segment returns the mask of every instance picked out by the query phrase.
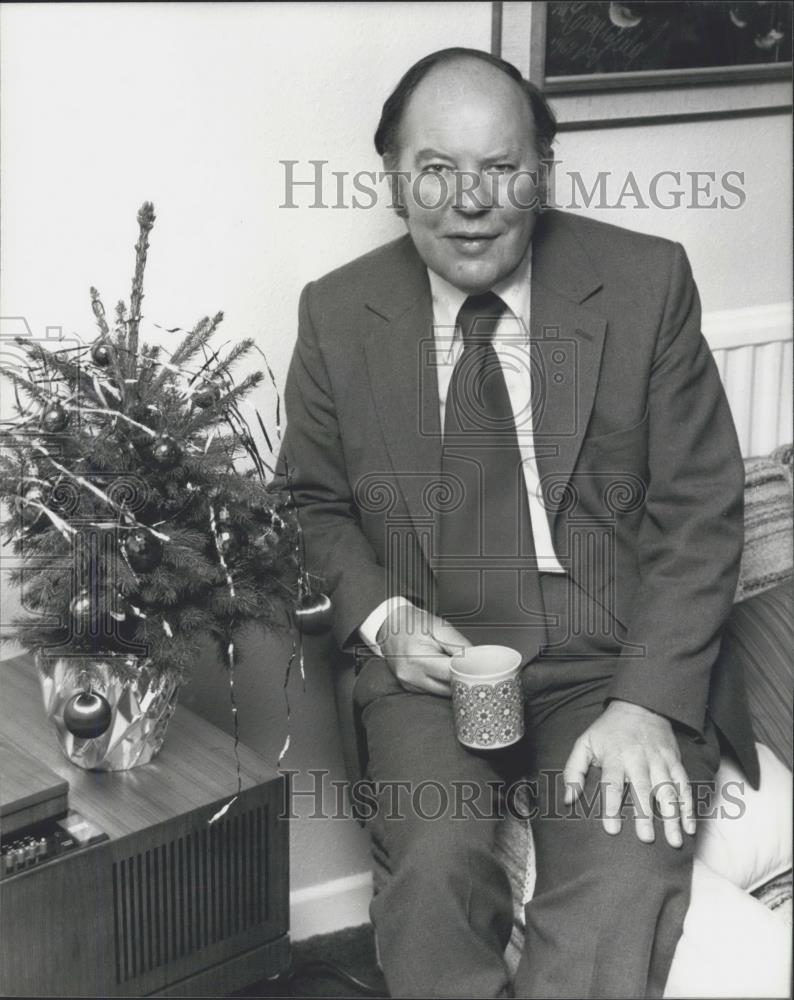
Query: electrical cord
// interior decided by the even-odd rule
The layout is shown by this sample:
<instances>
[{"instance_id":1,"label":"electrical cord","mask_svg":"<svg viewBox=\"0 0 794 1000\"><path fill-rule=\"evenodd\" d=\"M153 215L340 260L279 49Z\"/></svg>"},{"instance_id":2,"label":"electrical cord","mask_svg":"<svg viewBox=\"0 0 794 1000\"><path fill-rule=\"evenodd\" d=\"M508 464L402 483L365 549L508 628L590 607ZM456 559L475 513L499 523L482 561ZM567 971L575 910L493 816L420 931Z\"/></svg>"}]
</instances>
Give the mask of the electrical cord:
<instances>
[{"instance_id":1,"label":"electrical cord","mask_svg":"<svg viewBox=\"0 0 794 1000\"><path fill-rule=\"evenodd\" d=\"M379 997L383 995L381 990L368 984L349 973L334 963L322 960L313 960L300 964L293 972L294 979L313 971L324 971L334 976L357 990L365 996Z\"/></svg>"},{"instance_id":2,"label":"electrical cord","mask_svg":"<svg viewBox=\"0 0 794 1000\"><path fill-rule=\"evenodd\" d=\"M384 997L383 991L364 982L334 963L323 960L312 960L301 963L270 981L287 989L286 997L296 998L317 996L316 994L300 992L299 982L302 977L324 972L333 976L354 989L360 994L371 997Z\"/></svg>"}]
</instances>

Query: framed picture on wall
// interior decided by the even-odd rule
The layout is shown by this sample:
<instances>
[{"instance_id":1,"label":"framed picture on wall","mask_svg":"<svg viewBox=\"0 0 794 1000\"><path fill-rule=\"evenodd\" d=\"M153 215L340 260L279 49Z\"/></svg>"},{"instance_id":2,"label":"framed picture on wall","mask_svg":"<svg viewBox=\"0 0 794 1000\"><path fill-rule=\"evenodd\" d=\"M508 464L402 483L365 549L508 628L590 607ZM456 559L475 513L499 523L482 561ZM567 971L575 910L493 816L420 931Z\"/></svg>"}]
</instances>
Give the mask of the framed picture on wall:
<instances>
[{"instance_id":1,"label":"framed picture on wall","mask_svg":"<svg viewBox=\"0 0 794 1000\"><path fill-rule=\"evenodd\" d=\"M562 128L653 122L660 120L766 113L791 108L792 36L792 5L785 0L743 0L685 0L675 3L641 0L634 2L546 2L532 3L494 3L494 50L515 64L552 98Z\"/></svg>"}]
</instances>

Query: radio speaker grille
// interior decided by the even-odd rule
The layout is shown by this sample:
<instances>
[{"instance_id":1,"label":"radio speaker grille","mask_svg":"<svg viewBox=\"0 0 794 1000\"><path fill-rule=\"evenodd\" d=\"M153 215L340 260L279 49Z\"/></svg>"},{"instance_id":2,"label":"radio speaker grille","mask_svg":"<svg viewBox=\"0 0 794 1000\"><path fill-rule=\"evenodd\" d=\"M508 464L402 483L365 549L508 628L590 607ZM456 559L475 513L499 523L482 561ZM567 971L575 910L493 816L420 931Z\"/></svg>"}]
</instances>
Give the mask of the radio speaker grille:
<instances>
[{"instance_id":1,"label":"radio speaker grille","mask_svg":"<svg viewBox=\"0 0 794 1000\"><path fill-rule=\"evenodd\" d=\"M123 983L263 924L270 918L269 905L268 837L270 821L268 805L262 805L212 824L113 862L113 883L116 983Z\"/></svg>"}]
</instances>

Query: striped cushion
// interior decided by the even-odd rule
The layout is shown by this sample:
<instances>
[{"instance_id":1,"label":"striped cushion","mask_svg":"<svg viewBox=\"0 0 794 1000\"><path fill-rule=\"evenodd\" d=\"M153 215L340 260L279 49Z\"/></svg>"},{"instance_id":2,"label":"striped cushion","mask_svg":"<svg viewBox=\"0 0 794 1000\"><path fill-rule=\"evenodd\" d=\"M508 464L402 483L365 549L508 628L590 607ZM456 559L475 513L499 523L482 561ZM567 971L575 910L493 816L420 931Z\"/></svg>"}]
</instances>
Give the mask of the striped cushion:
<instances>
[{"instance_id":1,"label":"striped cushion","mask_svg":"<svg viewBox=\"0 0 794 1000\"><path fill-rule=\"evenodd\" d=\"M744 523L745 527L745 543L735 601L741 601L792 578L792 566L794 562L794 547L792 537L792 446L779 449L769 457L747 459L745 463Z\"/></svg>"},{"instance_id":2,"label":"striped cushion","mask_svg":"<svg viewBox=\"0 0 794 1000\"><path fill-rule=\"evenodd\" d=\"M787 767L792 768L792 693L793 685L792 651L794 647L794 584L789 580L734 606L725 630L722 650L740 663L744 673L751 716L756 739L770 748Z\"/></svg>"},{"instance_id":3,"label":"striped cushion","mask_svg":"<svg viewBox=\"0 0 794 1000\"><path fill-rule=\"evenodd\" d=\"M792 871L777 876L752 894L769 909L773 911L791 926L792 922Z\"/></svg>"},{"instance_id":4,"label":"striped cushion","mask_svg":"<svg viewBox=\"0 0 794 1000\"><path fill-rule=\"evenodd\" d=\"M780 462L783 466L788 478L790 487L794 478L794 445L790 444L786 444L778 448L772 452L770 457L774 460Z\"/></svg>"}]
</instances>

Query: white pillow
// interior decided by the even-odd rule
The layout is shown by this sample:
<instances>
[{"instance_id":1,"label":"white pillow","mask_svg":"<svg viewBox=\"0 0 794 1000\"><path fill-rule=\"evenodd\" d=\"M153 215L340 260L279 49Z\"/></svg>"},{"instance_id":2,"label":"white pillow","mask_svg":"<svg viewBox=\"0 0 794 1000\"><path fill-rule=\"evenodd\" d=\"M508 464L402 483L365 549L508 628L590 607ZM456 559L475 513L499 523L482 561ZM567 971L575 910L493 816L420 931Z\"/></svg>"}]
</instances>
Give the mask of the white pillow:
<instances>
[{"instance_id":1,"label":"white pillow","mask_svg":"<svg viewBox=\"0 0 794 1000\"><path fill-rule=\"evenodd\" d=\"M664 998L768 998L789 997L791 966L791 933L787 924L748 893L712 871L696 858L694 863L691 900L664 992Z\"/></svg>"},{"instance_id":2,"label":"white pillow","mask_svg":"<svg viewBox=\"0 0 794 1000\"><path fill-rule=\"evenodd\" d=\"M753 790L738 767L724 757L717 775L717 790L712 818L700 820L698 826L696 857L712 870L747 892L751 892L792 867L792 774L767 747L757 743L761 778L759 791Z\"/></svg>"}]
</instances>

